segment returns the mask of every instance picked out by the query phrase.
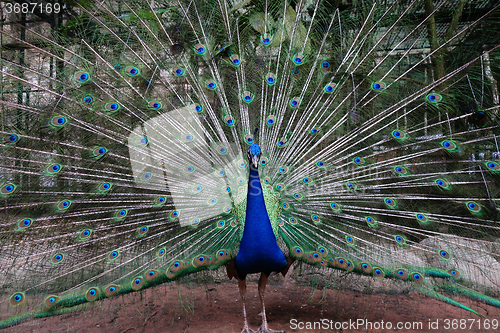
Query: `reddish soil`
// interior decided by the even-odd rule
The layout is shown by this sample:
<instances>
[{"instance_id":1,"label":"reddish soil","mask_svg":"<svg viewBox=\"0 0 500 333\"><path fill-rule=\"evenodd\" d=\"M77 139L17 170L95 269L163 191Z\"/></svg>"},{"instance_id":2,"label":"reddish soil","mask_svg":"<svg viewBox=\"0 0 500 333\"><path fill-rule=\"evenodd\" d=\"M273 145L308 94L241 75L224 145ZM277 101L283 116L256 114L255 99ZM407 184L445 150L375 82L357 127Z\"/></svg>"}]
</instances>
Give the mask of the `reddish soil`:
<instances>
[{"instance_id":1,"label":"reddish soil","mask_svg":"<svg viewBox=\"0 0 500 333\"><path fill-rule=\"evenodd\" d=\"M367 294L352 291L322 290L298 286L293 283L284 282L280 284L268 285L266 300L266 307L270 328L302 333L321 332L496 332L494 328L484 329L484 320L500 319L500 309L482 303L461 298L457 300L485 315L484 319L459 308L413 292L405 294L390 295L377 293ZM235 280L229 282L199 286L191 286L184 284L175 284L153 288L142 292L106 300L91 304L83 311L52 317L27 321L17 326L5 329L5 332L116 332L120 333L147 332L175 332L240 333L243 326L241 301ZM290 320L295 319L299 322L318 321L323 318L337 322L346 322L364 319L380 325L381 321L390 322L395 326L398 322L422 322L422 328L416 330L371 328L363 326L358 328L348 327L341 329L294 329L290 325ZM256 329L261 325L260 309L255 282L249 282L247 292L247 310L250 328ZM466 329L446 329L445 319L469 319ZM429 329L429 319L432 323L439 319L438 329Z\"/></svg>"}]
</instances>

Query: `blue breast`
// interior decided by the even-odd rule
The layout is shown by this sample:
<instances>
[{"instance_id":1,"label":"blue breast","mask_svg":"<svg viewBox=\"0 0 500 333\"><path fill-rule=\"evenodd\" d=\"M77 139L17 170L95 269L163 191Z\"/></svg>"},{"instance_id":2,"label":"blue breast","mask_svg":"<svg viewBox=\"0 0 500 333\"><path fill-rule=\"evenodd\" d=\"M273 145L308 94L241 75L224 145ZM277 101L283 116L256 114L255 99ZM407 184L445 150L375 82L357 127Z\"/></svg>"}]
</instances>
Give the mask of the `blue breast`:
<instances>
[{"instance_id":1,"label":"blue breast","mask_svg":"<svg viewBox=\"0 0 500 333\"><path fill-rule=\"evenodd\" d=\"M265 205L263 193L257 169L252 166L250 170L250 175L248 185L247 204L244 230L238 254L235 260L235 267L239 277L244 278L247 274L260 272L269 273L275 271L280 271L286 268L287 263L284 255L278 246L276 240Z\"/></svg>"}]
</instances>

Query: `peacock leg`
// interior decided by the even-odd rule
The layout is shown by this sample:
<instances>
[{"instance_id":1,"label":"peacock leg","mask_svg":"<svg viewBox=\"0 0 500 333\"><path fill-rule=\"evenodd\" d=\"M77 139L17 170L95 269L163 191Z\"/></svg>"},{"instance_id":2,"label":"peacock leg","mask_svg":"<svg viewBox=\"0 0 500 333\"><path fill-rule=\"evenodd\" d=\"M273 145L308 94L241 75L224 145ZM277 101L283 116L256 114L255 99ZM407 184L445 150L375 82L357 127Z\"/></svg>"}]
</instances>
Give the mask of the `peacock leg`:
<instances>
[{"instance_id":1,"label":"peacock leg","mask_svg":"<svg viewBox=\"0 0 500 333\"><path fill-rule=\"evenodd\" d=\"M268 277L265 273L261 273L261 276L258 283L258 288L262 309L262 324L258 331L258 332L267 333L285 333L285 331L283 330L273 330L268 327L268 325L266 317L264 299L265 288L267 283Z\"/></svg>"},{"instance_id":2,"label":"peacock leg","mask_svg":"<svg viewBox=\"0 0 500 333\"><path fill-rule=\"evenodd\" d=\"M255 333L256 331L249 328L247 320L245 304L246 281L247 280L242 280L238 278L239 285L238 285L240 293L242 299L243 307L244 327L241 333Z\"/></svg>"}]
</instances>

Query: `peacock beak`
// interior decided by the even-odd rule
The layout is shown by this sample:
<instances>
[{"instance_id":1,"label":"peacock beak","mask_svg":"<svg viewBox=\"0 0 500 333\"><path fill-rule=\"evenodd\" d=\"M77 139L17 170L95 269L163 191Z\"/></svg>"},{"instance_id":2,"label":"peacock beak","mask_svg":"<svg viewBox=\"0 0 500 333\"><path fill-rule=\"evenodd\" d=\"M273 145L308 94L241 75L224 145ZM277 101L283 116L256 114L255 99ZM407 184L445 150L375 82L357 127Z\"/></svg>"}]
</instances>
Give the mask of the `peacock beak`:
<instances>
[{"instance_id":1,"label":"peacock beak","mask_svg":"<svg viewBox=\"0 0 500 333\"><path fill-rule=\"evenodd\" d=\"M251 157L251 161L254 167L257 168L259 163L260 157L260 155L254 155Z\"/></svg>"}]
</instances>

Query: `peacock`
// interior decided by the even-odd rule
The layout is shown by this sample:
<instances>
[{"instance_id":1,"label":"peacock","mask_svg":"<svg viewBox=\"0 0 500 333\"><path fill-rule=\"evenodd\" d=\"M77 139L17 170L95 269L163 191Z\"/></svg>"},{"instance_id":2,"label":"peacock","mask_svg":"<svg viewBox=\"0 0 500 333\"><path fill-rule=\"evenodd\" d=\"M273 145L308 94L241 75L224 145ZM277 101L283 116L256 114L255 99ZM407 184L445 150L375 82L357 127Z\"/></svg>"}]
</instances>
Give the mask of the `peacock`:
<instances>
[{"instance_id":1,"label":"peacock","mask_svg":"<svg viewBox=\"0 0 500 333\"><path fill-rule=\"evenodd\" d=\"M500 138L498 77L500 72L500 1L496 0L330 0L259 0L57 1L43 1L33 8L24 1L2 3L4 15L1 28L0 229L0 328L8 327L24 321L81 309L85 304L140 291L203 271L225 270L229 279L236 278L243 305L243 333L255 332L247 322L245 299L247 275L260 274L258 290L262 313L261 333L277 332L267 324L264 297L268 278L300 265L324 272L343 271L351 276L402 283L406 287L482 317L481 310L467 307L449 295L461 295L499 308L500 259Z\"/></svg>"}]
</instances>

